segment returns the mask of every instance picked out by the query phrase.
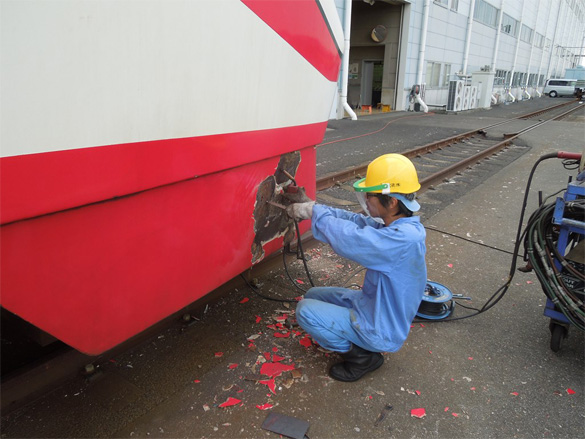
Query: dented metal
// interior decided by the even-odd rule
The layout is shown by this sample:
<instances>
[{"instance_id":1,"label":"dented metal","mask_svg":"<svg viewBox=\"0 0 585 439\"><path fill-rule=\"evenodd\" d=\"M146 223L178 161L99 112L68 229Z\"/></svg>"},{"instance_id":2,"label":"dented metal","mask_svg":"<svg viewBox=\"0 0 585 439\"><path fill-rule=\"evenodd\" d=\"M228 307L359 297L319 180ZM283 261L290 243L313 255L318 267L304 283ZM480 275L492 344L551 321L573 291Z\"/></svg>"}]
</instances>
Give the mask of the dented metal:
<instances>
[{"instance_id":1,"label":"dented metal","mask_svg":"<svg viewBox=\"0 0 585 439\"><path fill-rule=\"evenodd\" d=\"M283 236L285 243L293 241L295 232L294 224L284 210L292 202L283 195L288 186L296 187L295 176L302 157L298 150L281 156L280 160L274 174L265 178L258 187L254 213L254 229L255 237L251 247L252 259L252 265L264 259L265 253L263 247L266 243Z\"/></svg>"}]
</instances>

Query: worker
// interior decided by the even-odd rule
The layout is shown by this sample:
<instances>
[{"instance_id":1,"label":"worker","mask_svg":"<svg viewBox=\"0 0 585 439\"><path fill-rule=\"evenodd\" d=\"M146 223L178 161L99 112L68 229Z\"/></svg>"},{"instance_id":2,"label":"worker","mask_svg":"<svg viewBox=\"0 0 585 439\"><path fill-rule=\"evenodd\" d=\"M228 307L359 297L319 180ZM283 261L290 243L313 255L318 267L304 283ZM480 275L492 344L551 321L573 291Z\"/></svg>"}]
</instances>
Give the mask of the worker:
<instances>
[{"instance_id":1,"label":"worker","mask_svg":"<svg viewBox=\"0 0 585 439\"><path fill-rule=\"evenodd\" d=\"M425 231L418 216L412 214L421 208L415 197L420 186L415 168L410 159L398 154L386 154L375 159L368 165L366 177L356 182L354 188L366 215L358 214L318 204L313 201L292 204L287 207L287 214L296 220L311 219L313 237L331 246L336 253L367 268L362 290L337 287L316 287L309 289L297 306L296 317L299 324L323 348L340 353L343 361L331 367L329 373L332 378L346 382L357 381L366 374L380 367L385 359L380 352L394 352L400 349L406 339L423 296L427 278L425 259Z\"/></svg>"}]
</instances>

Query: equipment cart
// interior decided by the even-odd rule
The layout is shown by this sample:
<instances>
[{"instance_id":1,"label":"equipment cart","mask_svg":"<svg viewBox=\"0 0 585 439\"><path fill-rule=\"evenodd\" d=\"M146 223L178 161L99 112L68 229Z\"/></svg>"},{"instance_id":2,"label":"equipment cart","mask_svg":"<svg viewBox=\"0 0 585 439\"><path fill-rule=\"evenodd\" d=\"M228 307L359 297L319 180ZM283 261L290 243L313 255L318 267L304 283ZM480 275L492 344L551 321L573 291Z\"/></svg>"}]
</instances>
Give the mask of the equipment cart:
<instances>
[{"instance_id":1,"label":"equipment cart","mask_svg":"<svg viewBox=\"0 0 585 439\"><path fill-rule=\"evenodd\" d=\"M583 273L585 250L584 246L585 224L581 211L581 219L575 219L574 203L585 200L585 181L580 181L569 184L563 198L557 198L552 222L559 227L559 233L557 247L559 254L565 257L565 264ZM550 346L552 351L558 352L564 339L568 334L569 326L571 322L563 312L559 311L552 300L548 297L544 315L551 318L549 326L551 333L551 339ZM582 304L584 298L583 294L584 282L572 276L570 271L565 268L559 258L554 258L554 264L564 282L576 295ZM578 241L569 251L566 256L566 251L572 239Z\"/></svg>"},{"instance_id":2,"label":"equipment cart","mask_svg":"<svg viewBox=\"0 0 585 439\"><path fill-rule=\"evenodd\" d=\"M574 326L581 331L585 331L585 276L584 272L585 262L585 174L583 157L579 154L559 152L557 158L568 158L581 161L577 178L569 183L562 197L558 197L555 202L541 205L532 215L526 227L525 247L530 265L536 274L547 297L544 315L550 318L549 328L551 333L550 349L556 353L560 350L563 339L567 337L570 326Z\"/></svg>"}]
</instances>

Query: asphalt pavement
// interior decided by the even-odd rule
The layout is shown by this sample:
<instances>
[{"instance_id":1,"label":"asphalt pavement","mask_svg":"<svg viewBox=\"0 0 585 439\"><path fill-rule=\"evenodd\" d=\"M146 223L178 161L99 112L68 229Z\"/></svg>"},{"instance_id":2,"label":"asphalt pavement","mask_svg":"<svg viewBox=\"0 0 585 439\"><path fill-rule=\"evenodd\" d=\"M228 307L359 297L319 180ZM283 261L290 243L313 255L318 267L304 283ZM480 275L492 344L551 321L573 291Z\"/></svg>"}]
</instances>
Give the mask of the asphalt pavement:
<instances>
[{"instance_id":1,"label":"asphalt pavement","mask_svg":"<svg viewBox=\"0 0 585 439\"><path fill-rule=\"evenodd\" d=\"M80 376L31 404L2 418L2 437L279 438L261 427L269 413L289 416L308 423L308 438L585 438L585 335L572 327L557 354L550 350L549 319L543 315L546 298L534 273L515 272L508 292L496 306L477 317L451 322L415 322L402 350L385 356L385 365L356 383L339 383L327 377L327 368L339 358L313 345L298 328L286 326L294 319L294 305L263 299L247 288L238 288L204 311L190 327L180 323L133 350L98 364L99 374L88 380ZM428 279L446 285L453 293L471 297L466 306L481 307L508 279L524 193L531 168L541 155L559 150L584 152L585 132L582 113L571 121L552 122L521 137L509 151L421 195L422 218L427 230ZM318 175L369 161L380 154L404 150L519 115L551 104L551 99L543 98L459 114L391 113L331 122L322 145L317 149ZM309 265L316 285L359 284L363 274L353 262L337 257L327 245L308 249ZM547 160L538 167L530 188L527 216L537 208L539 190L546 196L564 188L573 172L564 168L561 160ZM264 295L282 299L296 298L308 284L299 261L289 260L289 269L298 288L293 287L281 267L256 283ZM519 120L511 127L488 133L494 137L531 123ZM465 316L470 312L457 305L453 317Z\"/></svg>"}]
</instances>

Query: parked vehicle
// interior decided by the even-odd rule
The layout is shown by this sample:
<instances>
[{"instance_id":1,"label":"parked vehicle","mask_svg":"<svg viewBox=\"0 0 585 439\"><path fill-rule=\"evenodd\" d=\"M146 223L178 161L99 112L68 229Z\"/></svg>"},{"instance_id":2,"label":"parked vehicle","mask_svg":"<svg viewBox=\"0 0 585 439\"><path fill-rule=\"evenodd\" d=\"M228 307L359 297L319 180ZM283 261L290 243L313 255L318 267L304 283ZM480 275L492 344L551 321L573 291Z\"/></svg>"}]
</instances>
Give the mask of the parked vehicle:
<instances>
[{"instance_id":1,"label":"parked vehicle","mask_svg":"<svg viewBox=\"0 0 585 439\"><path fill-rule=\"evenodd\" d=\"M574 79L550 79L546 81L545 86L543 92L550 97L554 98L560 96L573 96L575 89L575 85L577 81Z\"/></svg>"}]
</instances>

